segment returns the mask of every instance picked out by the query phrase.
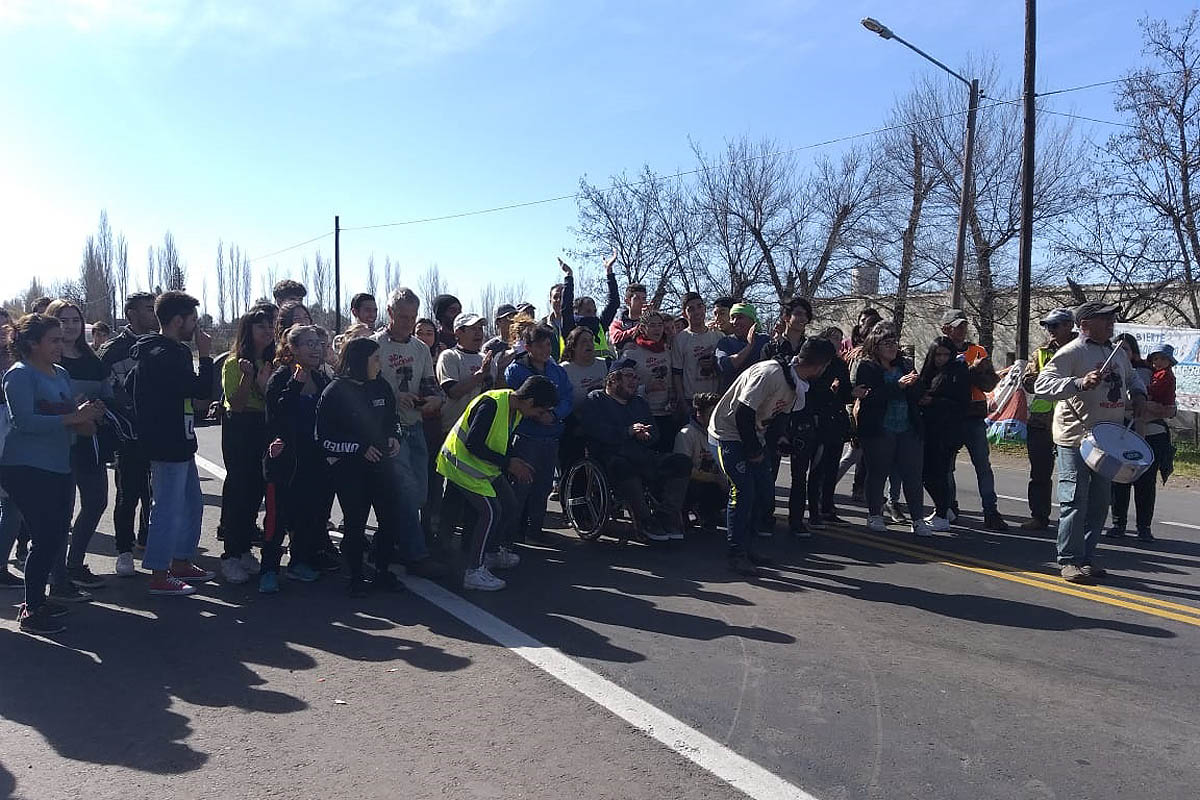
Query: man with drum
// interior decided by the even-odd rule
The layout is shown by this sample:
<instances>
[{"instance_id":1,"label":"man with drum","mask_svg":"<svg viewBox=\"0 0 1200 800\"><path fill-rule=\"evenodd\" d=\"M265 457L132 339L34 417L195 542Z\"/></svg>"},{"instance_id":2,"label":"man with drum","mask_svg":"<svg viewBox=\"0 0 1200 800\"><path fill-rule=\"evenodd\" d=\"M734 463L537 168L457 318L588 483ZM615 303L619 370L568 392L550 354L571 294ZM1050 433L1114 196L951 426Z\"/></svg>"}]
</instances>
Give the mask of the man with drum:
<instances>
[{"instance_id":1,"label":"man with drum","mask_svg":"<svg viewBox=\"0 0 1200 800\"><path fill-rule=\"evenodd\" d=\"M1035 392L1038 397L1057 402L1052 425L1053 440L1057 446L1059 518L1057 557L1063 579L1075 583L1090 583L1104 576L1104 570L1093 564L1093 553L1107 516L1110 501L1111 480L1088 465L1080 449L1085 438L1097 424L1106 422L1122 424L1126 416L1136 417L1146 401L1146 388L1123 351L1111 343L1118 306L1098 301L1088 301L1077 307L1073 312L1081 335L1062 346L1043 368L1035 381Z\"/></svg>"}]
</instances>

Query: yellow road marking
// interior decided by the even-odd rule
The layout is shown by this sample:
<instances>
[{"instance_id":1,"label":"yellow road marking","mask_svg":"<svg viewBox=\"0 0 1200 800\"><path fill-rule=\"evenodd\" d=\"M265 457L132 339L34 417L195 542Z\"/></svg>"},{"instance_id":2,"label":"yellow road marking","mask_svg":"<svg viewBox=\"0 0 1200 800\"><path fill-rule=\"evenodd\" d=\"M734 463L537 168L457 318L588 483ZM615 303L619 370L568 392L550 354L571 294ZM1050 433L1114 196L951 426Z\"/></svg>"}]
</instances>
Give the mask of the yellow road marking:
<instances>
[{"instance_id":1,"label":"yellow road marking","mask_svg":"<svg viewBox=\"0 0 1200 800\"><path fill-rule=\"evenodd\" d=\"M886 539L868 534L829 530L825 534L848 542L874 547L913 557L933 563L1096 602L1152 615L1200 627L1200 609L1115 590L1100 591L1101 587L1083 587L1065 582L1046 574L1022 571L1013 567L925 547ZM1179 613L1171 608L1187 612ZM1122 598L1131 598L1134 602Z\"/></svg>"}]
</instances>

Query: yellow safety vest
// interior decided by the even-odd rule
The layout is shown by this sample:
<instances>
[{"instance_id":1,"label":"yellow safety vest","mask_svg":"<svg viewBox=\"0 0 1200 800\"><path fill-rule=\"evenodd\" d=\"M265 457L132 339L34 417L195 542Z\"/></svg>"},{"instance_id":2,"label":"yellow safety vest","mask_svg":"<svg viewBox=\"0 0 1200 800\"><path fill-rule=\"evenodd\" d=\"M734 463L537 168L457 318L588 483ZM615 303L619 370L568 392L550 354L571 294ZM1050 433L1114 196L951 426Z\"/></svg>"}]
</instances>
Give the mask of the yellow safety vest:
<instances>
[{"instance_id":1,"label":"yellow safety vest","mask_svg":"<svg viewBox=\"0 0 1200 800\"><path fill-rule=\"evenodd\" d=\"M459 487L474 494L493 498L497 495L491 484L502 473L498 466L471 453L467 447L468 421L473 410L483 397L489 397L497 403L497 411L486 438L488 448L498 454L505 455L514 430L522 415L518 412L510 416L510 401L513 391L504 389L484 392L473 399L446 437L437 458L436 468L438 473Z\"/></svg>"},{"instance_id":2,"label":"yellow safety vest","mask_svg":"<svg viewBox=\"0 0 1200 800\"><path fill-rule=\"evenodd\" d=\"M1055 401L1037 397L1035 396L1029 406L1029 410L1031 414L1045 413L1053 411L1055 406ZM1040 373L1052 358L1055 352L1046 347L1038 348L1038 350L1035 355L1038 373Z\"/></svg>"},{"instance_id":3,"label":"yellow safety vest","mask_svg":"<svg viewBox=\"0 0 1200 800\"><path fill-rule=\"evenodd\" d=\"M599 325L598 331L594 336L594 350L595 354L598 359L607 359L613 357L608 348L608 341L603 326ZM561 360L561 355L565 350L565 340L560 331L557 343L557 348L558 356L555 360Z\"/></svg>"}]
</instances>

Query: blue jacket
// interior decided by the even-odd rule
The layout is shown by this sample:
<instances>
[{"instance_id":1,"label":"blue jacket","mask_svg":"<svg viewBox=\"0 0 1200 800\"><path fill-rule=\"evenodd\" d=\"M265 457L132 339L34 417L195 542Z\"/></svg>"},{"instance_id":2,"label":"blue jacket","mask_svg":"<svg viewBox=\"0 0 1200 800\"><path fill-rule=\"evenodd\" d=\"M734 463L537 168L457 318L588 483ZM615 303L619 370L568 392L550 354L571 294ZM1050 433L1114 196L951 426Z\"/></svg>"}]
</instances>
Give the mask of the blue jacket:
<instances>
[{"instance_id":1,"label":"blue jacket","mask_svg":"<svg viewBox=\"0 0 1200 800\"><path fill-rule=\"evenodd\" d=\"M541 372L536 371L529 365L527 353L522 353L510 363L505 372L505 381L510 389L518 389L529 377L540 375L549 379L556 387L558 394L558 402L554 409L556 423L549 425L539 423L531 419L523 419L518 425L516 430L518 434L536 438L557 438L561 436L565 425L564 421L573 409L573 388L568 375L562 367L551 359L546 362L545 370Z\"/></svg>"}]
</instances>

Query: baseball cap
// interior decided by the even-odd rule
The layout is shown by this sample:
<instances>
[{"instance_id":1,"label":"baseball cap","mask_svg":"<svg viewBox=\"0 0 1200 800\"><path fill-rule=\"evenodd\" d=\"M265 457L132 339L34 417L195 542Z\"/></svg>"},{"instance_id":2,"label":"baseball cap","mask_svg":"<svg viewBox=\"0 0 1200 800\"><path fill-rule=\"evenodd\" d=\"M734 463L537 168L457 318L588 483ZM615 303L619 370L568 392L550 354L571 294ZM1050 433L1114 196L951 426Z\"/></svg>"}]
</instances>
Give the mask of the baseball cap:
<instances>
[{"instance_id":1,"label":"baseball cap","mask_svg":"<svg viewBox=\"0 0 1200 800\"><path fill-rule=\"evenodd\" d=\"M757 314L756 309L752 304L746 303L735 303L730 310L730 316L743 315L753 322L757 323Z\"/></svg>"},{"instance_id":2,"label":"baseball cap","mask_svg":"<svg viewBox=\"0 0 1200 800\"><path fill-rule=\"evenodd\" d=\"M618 372L627 369L632 369L636 371L638 364L636 361L630 358L625 358L613 364L611 371L614 372Z\"/></svg>"},{"instance_id":3,"label":"baseball cap","mask_svg":"<svg viewBox=\"0 0 1200 800\"><path fill-rule=\"evenodd\" d=\"M1172 366L1176 366L1178 363L1174 355L1174 346L1164 343L1154 346L1146 356L1147 360L1157 354L1165 356L1169 361Z\"/></svg>"},{"instance_id":4,"label":"baseball cap","mask_svg":"<svg viewBox=\"0 0 1200 800\"><path fill-rule=\"evenodd\" d=\"M1074 315L1076 322L1103 315L1116 314L1119 310L1119 306L1101 301L1088 301L1081 304L1074 309Z\"/></svg>"},{"instance_id":5,"label":"baseball cap","mask_svg":"<svg viewBox=\"0 0 1200 800\"><path fill-rule=\"evenodd\" d=\"M504 303L497 306L495 310L494 317L496 320L515 315L517 311L516 307L510 303Z\"/></svg>"},{"instance_id":6,"label":"baseball cap","mask_svg":"<svg viewBox=\"0 0 1200 800\"><path fill-rule=\"evenodd\" d=\"M453 323L453 330L456 331L466 327L470 327L480 323L485 323L487 319L477 314L465 312L456 316Z\"/></svg>"},{"instance_id":7,"label":"baseball cap","mask_svg":"<svg viewBox=\"0 0 1200 800\"><path fill-rule=\"evenodd\" d=\"M531 315L536 311L536 307L532 303L524 302L516 305L516 311L519 313L527 313Z\"/></svg>"},{"instance_id":8,"label":"baseball cap","mask_svg":"<svg viewBox=\"0 0 1200 800\"><path fill-rule=\"evenodd\" d=\"M955 327L968 321L965 313L960 309L951 309L941 316L941 325Z\"/></svg>"},{"instance_id":9,"label":"baseball cap","mask_svg":"<svg viewBox=\"0 0 1200 800\"><path fill-rule=\"evenodd\" d=\"M1067 308L1056 308L1045 315L1040 321L1040 325L1047 326L1074 322L1074 315L1071 309Z\"/></svg>"}]
</instances>

